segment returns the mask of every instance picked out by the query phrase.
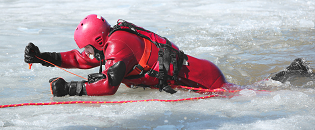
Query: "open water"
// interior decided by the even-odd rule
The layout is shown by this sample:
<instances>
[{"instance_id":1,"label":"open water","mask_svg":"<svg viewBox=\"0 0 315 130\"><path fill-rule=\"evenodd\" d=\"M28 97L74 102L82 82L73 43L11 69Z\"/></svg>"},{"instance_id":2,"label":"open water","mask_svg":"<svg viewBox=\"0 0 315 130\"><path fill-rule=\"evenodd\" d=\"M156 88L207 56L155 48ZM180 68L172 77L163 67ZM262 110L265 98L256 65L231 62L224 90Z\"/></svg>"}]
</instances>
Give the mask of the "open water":
<instances>
[{"instance_id":1,"label":"open water","mask_svg":"<svg viewBox=\"0 0 315 130\"><path fill-rule=\"evenodd\" d=\"M23 61L24 49L28 42L32 42L39 47L42 52L62 52L78 48L73 39L73 32L80 21L89 14L98 14L106 18L111 25L115 25L117 19L124 19L169 38L187 54L212 61L221 69L228 81L240 85L247 85L253 88L270 90L272 92L260 92L249 90L243 90L233 97L229 98L213 98L201 100L171 103L157 102L149 102L118 104L84 104L41 106L26 106L0 109L0 129L8 130L15 129L56 129L60 130L69 129L184 129L192 130L199 129L244 129L265 130L276 129L280 130L309 129L315 129L315 101L314 78L297 78L285 83L273 81L261 81L268 78L273 74L282 70L296 58L302 57L315 68L315 28L315 0L309 0L191 0L104 0L79 0L75 1L67 0L0 0L0 9L0 105L35 102L78 101L110 101L152 99L176 99L205 96L184 90L179 89L177 93L172 95L151 89L131 89L122 85L114 96L92 97L88 96L76 97L53 97L50 92L48 80L54 77L62 77L68 81L77 80L83 80L56 68L44 67L35 63L30 71L27 64ZM98 68L88 70L70 69L75 73L87 77L88 74L98 72Z\"/></svg>"}]
</instances>

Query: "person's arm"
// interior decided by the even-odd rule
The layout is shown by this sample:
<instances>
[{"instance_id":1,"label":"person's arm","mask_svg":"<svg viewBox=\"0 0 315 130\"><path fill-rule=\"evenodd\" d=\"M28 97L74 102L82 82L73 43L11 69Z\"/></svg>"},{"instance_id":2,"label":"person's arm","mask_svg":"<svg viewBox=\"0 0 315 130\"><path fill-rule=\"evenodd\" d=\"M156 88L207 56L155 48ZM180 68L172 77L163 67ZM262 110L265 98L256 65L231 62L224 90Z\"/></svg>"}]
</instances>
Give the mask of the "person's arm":
<instances>
[{"instance_id":1,"label":"person's arm","mask_svg":"<svg viewBox=\"0 0 315 130\"><path fill-rule=\"evenodd\" d=\"M110 66L108 69L104 70L102 74L100 75L103 77L99 78L100 77L96 78L94 77L94 79L98 79L95 81L90 80L90 78L93 78L93 75L94 74L90 74L89 77L89 82L85 84L87 95L94 96L108 95L112 95L115 94L120 84L125 76L126 72L126 64L122 61L118 61L111 60L107 61L105 66Z\"/></svg>"},{"instance_id":2,"label":"person's arm","mask_svg":"<svg viewBox=\"0 0 315 130\"><path fill-rule=\"evenodd\" d=\"M26 47L25 49L24 60L27 63L40 63L44 66L47 66L54 67L54 65L56 65L65 68L76 68L85 69L92 68L100 65L100 61L96 60L96 58L92 59L91 59L86 55L84 51L81 54L79 51L75 50L64 52L57 53L55 52L44 52L42 53L40 52L38 47L32 43L29 43ZM47 61L51 63L44 62Z\"/></svg>"},{"instance_id":3,"label":"person's arm","mask_svg":"<svg viewBox=\"0 0 315 130\"><path fill-rule=\"evenodd\" d=\"M111 43L113 44L107 44L106 48L105 49L105 58L106 62L105 64L105 68L102 74L101 78L94 78L98 80L92 81L90 80L92 76L90 74L89 77L89 81L90 83L85 84L87 95L98 95L96 96L105 95L111 95L115 94L124 77L133 67L137 62L134 52L123 42L119 40L112 40Z\"/></svg>"},{"instance_id":4,"label":"person's arm","mask_svg":"<svg viewBox=\"0 0 315 130\"><path fill-rule=\"evenodd\" d=\"M100 60L99 62L96 58L90 59L86 54L84 50L81 54L78 50L73 50L65 52L61 52L60 54L61 58L61 67L66 68L74 68L87 69L95 67L100 65Z\"/></svg>"},{"instance_id":5,"label":"person's arm","mask_svg":"<svg viewBox=\"0 0 315 130\"><path fill-rule=\"evenodd\" d=\"M70 96L75 95L83 95L96 96L111 95L115 94L124 77L132 68L137 62L135 58L134 54L128 46L124 45L124 42L114 41L116 42L105 47L105 58L106 62L104 72L103 70L101 74L99 73L88 74L88 81L80 81L76 83L73 80L72 86L70 82L65 82L65 80L61 78L58 79L56 78L50 80L51 85L51 89L54 96L64 96L69 94Z\"/></svg>"},{"instance_id":6,"label":"person's arm","mask_svg":"<svg viewBox=\"0 0 315 130\"><path fill-rule=\"evenodd\" d=\"M51 90L53 95L58 97L68 95L73 96L77 95L78 96L84 95L95 96L112 95L115 94L119 86L125 75L126 71L126 66L124 62L123 61L119 61L117 62L113 60L109 60L106 64L105 66L110 66L109 68L103 71L103 73L97 73L89 74L88 77L88 81L75 81L67 82L62 78L53 78L49 80L50 86L51 86Z\"/></svg>"}]
</instances>

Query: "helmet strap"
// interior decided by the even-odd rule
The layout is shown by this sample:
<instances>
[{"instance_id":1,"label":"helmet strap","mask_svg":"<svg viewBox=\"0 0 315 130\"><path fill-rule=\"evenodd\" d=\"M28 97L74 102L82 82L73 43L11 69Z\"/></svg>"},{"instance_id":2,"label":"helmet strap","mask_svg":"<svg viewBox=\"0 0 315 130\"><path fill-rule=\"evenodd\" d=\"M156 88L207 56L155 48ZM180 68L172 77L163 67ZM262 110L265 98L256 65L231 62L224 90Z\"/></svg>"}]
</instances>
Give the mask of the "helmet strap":
<instances>
[{"instance_id":1,"label":"helmet strap","mask_svg":"<svg viewBox=\"0 0 315 130\"><path fill-rule=\"evenodd\" d=\"M105 58L104 55L103 51L101 51L97 50L94 46L90 45L93 47L94 51L94 57L99 61L101 61Z\"/></svg>"},{"instance_id":2,"label":"helmet strap","mask_svg":"<svg viewBox=\"0 0 315 130\"><path fill-rule=\"evenodd\" d=\"M103 51L101 51L97 50L94 46L91 45L94 50L94 56L99 62L100 60L100 66L99 73L102 73L102 66L104 63L104 57L105 59Z\"/></svg>"}]
</instances>

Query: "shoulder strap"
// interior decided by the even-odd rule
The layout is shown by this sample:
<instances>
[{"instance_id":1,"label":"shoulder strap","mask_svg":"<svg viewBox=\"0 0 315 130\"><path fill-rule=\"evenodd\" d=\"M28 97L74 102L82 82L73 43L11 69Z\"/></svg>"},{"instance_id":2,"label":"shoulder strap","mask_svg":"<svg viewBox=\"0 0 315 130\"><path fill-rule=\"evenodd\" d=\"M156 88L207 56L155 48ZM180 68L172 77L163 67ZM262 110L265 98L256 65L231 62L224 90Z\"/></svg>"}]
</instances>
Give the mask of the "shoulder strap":
<instances>
[{"instance_id":1,"label":"shoulder strap","mask_svg":"<svg viewBox=\"0 0 315 130\"><path fill-rule=\"evenodd\" d=\"M140 60L138 65L135 65L132 71L127 74L127 77L133 75L137 75L141 74L140 75L145 71L149 71L151 68L147 63L150 57L151 53L152 46L151 45L152 43L148 40L144 38L143 37L145 44L145 46L143 54Z\"/></svg>"},{"instance_id":2,"label":"shoulder strap","mask_svg":"<svg viewBox=\"0 0 315 130\"><path fill-rule=\"evenodd\" d=\"M126 79L130 79L139 78L143 76L144 76L144 72L151 70L151 68L147 63L149 58L151 54L152 47L151 46L152 42L158 49L159 47L159 55L158 59L159 65L159 70L158 74L154 75L159 79L159 82L157 86L161 92L163 90L165 91L172 94L176 92L176 91L171 88L171 87L167 85L167 80L173 80L177 81L177 77L180 69L183 64L183 59L185 54L182 52L173 48L171 42L166 38L162 37L157 34L128 22L123 20L118 20L117 23L109 34L108 37L109 37L116 31L121 30L129 32L137 35L143 38L145 43L145 47L144 52L138 64L134 66L133 70L130 71L125 78ZM173 65L173 76L169 76L168 71L170 70L170 66L171 62ZM158 37L163 38L165 39L165 43L159 43L159 41L155 38ZM180 61L179 63L177 62Z\"/></svg>"}]
</instances>

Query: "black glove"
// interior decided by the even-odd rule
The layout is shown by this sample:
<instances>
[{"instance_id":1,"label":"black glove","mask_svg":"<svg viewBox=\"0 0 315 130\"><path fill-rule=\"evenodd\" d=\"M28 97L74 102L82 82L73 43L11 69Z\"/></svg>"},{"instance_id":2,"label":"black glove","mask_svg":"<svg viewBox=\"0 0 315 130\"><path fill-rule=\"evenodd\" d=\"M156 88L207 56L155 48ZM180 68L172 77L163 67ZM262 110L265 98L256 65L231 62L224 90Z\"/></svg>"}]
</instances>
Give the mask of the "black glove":
<instances>
[{"instance_id":1,"label":"black glove","mask_svg":"<svg viewBox=\"0 0 315 130\"><path fill-rule=\"evenodd\" d=\"M40 56L41 54L38 47L34 45L34 44L30 42L25 48L24 61L27 63L41 63L44 61L37 59L39 58L34 57L36 56Z\"/></svg>"},{"instance_id":2,"label":"black glove","mask_svg":"<svg viewBox=\"0 0 315 130\"><path fill-rule=\"evenodd\" d=\"M32 43L30 42L25 48L24 61L27 63L40 63L44 66L49 66L53 67L55 66L51 64L44 61L42 61L45 60L50 62L58 66L61 66L61 57L60 53L52 52L46 52L42 53L38 50L40 49ZM37 57L41 58L42 60L38 59Z\"/></svg>"},{"instance_id":3,"label":"black glove","mask_svg":"<svg viewBox=\"0 0 315 130\"><path fill-rule=\"evenodd\" d=\"M73 96L77 95L78 96L87 95L86 91L85 86L86 81L75 81L67 82L62 78L53 78L49 80L50 85L51 89L53 95L59 97L67 95Z\"/></svg>"}]
</instances>

